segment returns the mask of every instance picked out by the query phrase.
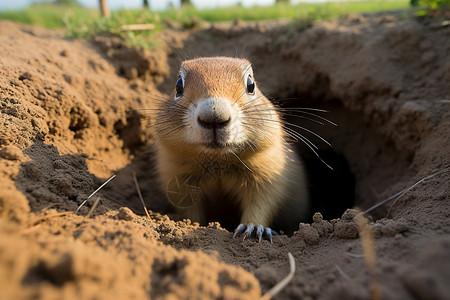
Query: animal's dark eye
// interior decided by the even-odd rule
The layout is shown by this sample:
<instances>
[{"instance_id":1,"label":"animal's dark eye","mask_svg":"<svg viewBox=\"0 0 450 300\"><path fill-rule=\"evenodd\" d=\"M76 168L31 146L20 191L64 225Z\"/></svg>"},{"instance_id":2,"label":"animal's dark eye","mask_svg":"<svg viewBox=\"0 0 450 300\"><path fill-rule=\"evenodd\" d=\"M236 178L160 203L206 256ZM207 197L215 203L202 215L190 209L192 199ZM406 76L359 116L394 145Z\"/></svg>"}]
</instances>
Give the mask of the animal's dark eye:
<instances>
[{"instance_id":1,"label":"animal's dark eye","mask_svg":"<svg viewBox=\"0 0 450 300\"><path fill-rule=\"evenodd\" d=\"M255 89L255 84L251 76L249 75L247 78L247 93L252 95L253 93L254 95Z\"/></svg>"},{"instance_id":2,"label":"animal's dark eye","mask_svg":"<svg viewBox=\"0 0 450 300\"><path fill-rule=\"evenodd\" d=\"M183 80L181 76L180 75L176 83L176 96L177 98L183 95L184 91L184 87Z\"/></svg>"}]
</instances>

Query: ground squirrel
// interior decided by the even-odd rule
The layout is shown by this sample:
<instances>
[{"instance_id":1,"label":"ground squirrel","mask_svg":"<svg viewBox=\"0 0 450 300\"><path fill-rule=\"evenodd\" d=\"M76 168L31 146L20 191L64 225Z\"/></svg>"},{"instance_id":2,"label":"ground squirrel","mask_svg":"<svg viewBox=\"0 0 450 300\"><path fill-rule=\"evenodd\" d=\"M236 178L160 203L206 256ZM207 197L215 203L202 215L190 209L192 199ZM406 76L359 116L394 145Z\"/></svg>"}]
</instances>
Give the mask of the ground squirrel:
<instances>
[{"instance_id":1,"label":"ground squirrel","mask_svg":"<svg viewBox=\"0 0 450 300\"><path fill-rule=\"evenodd\" d=\"M277 109L258 89L250 62L245 59L222 57L208 57L184 61L181 65L173 96L161 102L157 109L154 124L157 140L157 166L160 183L181 216L203 224L218 221L226 228L231 229L235 228L234 236L243 234L244 239L255 235L260 242L262 238L272 241L272 235L279 230L290 233L298 227L298 223L308 216L309 204L306 179L301 160L286 141L289 133L283 126Z\"/></svg>"}]
</instances>

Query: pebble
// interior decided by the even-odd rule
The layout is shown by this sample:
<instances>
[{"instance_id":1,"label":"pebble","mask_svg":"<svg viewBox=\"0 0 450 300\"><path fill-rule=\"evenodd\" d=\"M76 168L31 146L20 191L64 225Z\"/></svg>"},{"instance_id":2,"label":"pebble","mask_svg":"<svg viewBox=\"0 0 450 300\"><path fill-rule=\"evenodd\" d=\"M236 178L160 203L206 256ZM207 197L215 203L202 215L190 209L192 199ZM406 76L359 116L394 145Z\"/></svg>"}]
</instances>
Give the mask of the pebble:
<instances>
[{"instance_id":1,"label":"pebble","mask_svg":"<svg viewBox=\"0 0 450 300\"><path fill-rule=\"evenodd\" d=\"M135 216L133 212L129 208L125 207L121 207L119 210L117 217L122 220L126 220L129 221L133 220Z\"/></svg>"},{"instance_id":2,"label":"pebble","mask_svg":"<svg viewBox=\"0 0 450 300\"><path fill-rule=\"evenodd\" d=\"M0 157L5 159L10 160L22 161L25 157L20 149L12 145L10 145L5 147L0 150Z\"/></svg>"}]
</instances>

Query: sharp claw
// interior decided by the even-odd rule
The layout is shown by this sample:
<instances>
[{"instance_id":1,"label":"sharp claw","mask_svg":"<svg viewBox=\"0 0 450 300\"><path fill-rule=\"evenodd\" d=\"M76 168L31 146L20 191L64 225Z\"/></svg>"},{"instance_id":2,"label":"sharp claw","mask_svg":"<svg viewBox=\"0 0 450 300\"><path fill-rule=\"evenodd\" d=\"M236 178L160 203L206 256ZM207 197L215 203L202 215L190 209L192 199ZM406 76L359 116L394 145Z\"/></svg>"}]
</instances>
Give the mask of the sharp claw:
<instances>
[{"instance_id":1,"label":"sharp claw","mask_svg":"<svg viewBox=\"0 0 450 300\"><path fill-rule=\"evenodd\" d=\"M256 235L258 239L259 244L260 243L262 239L262 237L264 230L264 226L260 225L259 224L256 228Z\"/></svg>"},{"instance_id":2,"label":"sharp claw","mask_svg":"<svg viewBox=\"0 0 450 300\"><path fill-rule=\"evenodd\" d=\"M262 224L255 226L255 225L251 223L247 224L239 224L235 231L234 230L233 239L242 234L243 237L242 240L243 241L255 235L258 240L260 244L263 238L267 240L272 244L273 244L273 236L279 235L277 232L268 227L264 227Z\"/></svg>"},{"instance_id":3,"label":"sharp claw","mask_svg":"<svg viewBox=\"0 0 450 300\"><path fill-rule=\"evenodd\" d=\"M245 231L243 239L244 241L246 238L250 238L254 230L255 226L251 223L247 225L247 229Z\"/></svg>"},{"instance_id":4,"label":"sharp claw","mask_svg":"<svg viewBox=\"0 0 450 300\"><path fill-rule=\"evenodd\" d=\"M237 228L236 227L235 231L233 235L233 238L237 237L236 236L241 234L246 230L247 226L244 224L239 224Z\"/></svg>"},{"instance_id":5,"label":"sharp claw","mask_svg":"<svg viewBox=\"0 0 450 300\"><path fill-rule=\"evenodd\" d=\"M271 229L267 227L266 229L265 227L265 232L266 238L271 242L269 243L273 244L272 235L272 233L278 234L276 232Z\"/></svg>"}]
</instances>

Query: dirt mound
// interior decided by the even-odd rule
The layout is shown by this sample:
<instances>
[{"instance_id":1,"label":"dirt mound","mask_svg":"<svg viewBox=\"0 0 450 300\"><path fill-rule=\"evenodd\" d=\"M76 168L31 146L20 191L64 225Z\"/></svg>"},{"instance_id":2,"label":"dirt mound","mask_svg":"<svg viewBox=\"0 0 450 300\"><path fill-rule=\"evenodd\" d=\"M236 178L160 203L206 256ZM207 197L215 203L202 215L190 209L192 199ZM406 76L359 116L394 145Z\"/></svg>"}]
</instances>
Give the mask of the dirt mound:
<instances>
[{"instance_id":1,"label":"dirt mound","mask_svg":"<svg viewBox=\"0 0 450 300\"><path fill-rule=\"evenodd\" d=\"M99 298L117 299L140 298L181 298L254 299L269 289L289 271L287 252L291 252L297 261L297 274L278 297L297 299L370 298L370 275L365 265L357 226L353 219L357 211L345 209L355 206L365 209L429 175L450 165L450 59L450 27L440 17L415 19L393 14L351 16L336 22L319 23L307 29L281 22L217 24L186 32L167 30L161 38L162 44L157 50L137 51L126 47L121 40L110 36L99 36L92 40L66 40L61 33L4 22L0 22L0 125L0 299ZM285 108L300 106L327 109L329 113L321 115L338 124L325 126L305 120L290 120L323 136L334 146L332 150L313 135L308 136L318 147L319 154L334 170L327 169L305 146L299 145L309 170L316 212L311 223L301 223L295 236L275 236L274 243L232 239L231 234L216 223L203 227L175 215L155 183L148 108L173 89L181 52L191 56L234 55L238 54L253 61L256 80L265 93ZM377 258L377 278L384 299L447 299L450 293L446 278L450 275L449 172L444 172L416 186L399 199L371 212ZM118 176L99 193L101 201L90 217L85 217L96 199L91 199L78 215L70 213L113 173ZM133 178L134 172L139 182L152 219L144 216Z\"/></svg>"}]
</instances>

